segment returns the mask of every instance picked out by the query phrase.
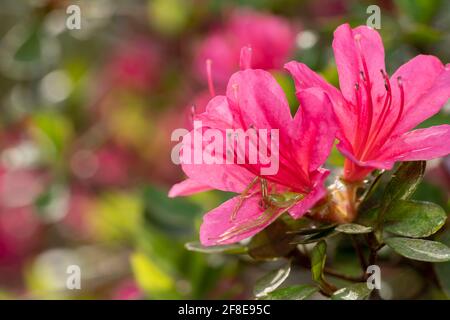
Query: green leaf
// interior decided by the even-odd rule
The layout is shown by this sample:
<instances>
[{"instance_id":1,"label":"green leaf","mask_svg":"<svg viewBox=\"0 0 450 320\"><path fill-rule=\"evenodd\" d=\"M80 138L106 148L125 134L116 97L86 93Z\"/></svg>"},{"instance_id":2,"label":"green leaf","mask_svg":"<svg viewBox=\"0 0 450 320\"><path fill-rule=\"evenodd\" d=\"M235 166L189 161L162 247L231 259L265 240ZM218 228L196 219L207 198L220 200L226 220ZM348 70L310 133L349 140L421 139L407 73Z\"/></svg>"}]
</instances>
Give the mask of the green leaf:
<instances>
[{"instance_id":1,"label":"green leaf","mask_svg":"<svg viewBox=\"0 0 450 320\"><path fill-rule=\"evenodd\" d=\"M195 233L193 222L197 217L200 217L203 211L202 207L193 202L191 198L181 197L172 199L167 197L168 190L157 186L148 184L143 189L142 194L145 206L145 217L148 222L163 231L174 236L181 236L185 239Z\"/></svg>"},{"instance_id":2,"label":"green leaf","mask_svg":"<svg viewBox=\"0 0 450 320\"><path fill-rule=\"evenodd\" d=\"M413 194L422 180L425 169L425 161L416 161L414 162L402 162L396 170L387 171L377 176L364 196L362 201L358 208L358 217L357 222L364 225L378 227L386 210L393 203L398 200L406 200Z\"/></svg>"},{"instance_id":3,"label":"green leaf","mask_svg":"<svg viewBox=\"0 0 450 320\"><path fill-rule=\"evenodd\" d=\"M319 241L333 236L337 234L339 234L334 230L335 228L333 227L311 235L302 236L304 235L296 236L291 242L291 244L296 244L294 245L301 244L306 244L319 242Z\"/></svg>"},{"instance_id":4,"label":"green leaf","mask_svg":"<svg viewBox=\"0 0 450 320\"><path fill-rule=\"evenodd\" d=\"M41 54L41 46L40 35L39 24L30 26L30 31L23 42L16 51L14 56L15 60L23 62L27 62L39 59Z\"/></svg>"},{"instance_id":5,"label":"green leaf","mask_svg":"<svg viewBox=\"0 0 450 320\"><path fill-rule=\"evenodd\" d=\"M446 262L442 263L434 264L434 266L439 283L444 292L449 299L450 297L450 262ZM444 233L440 234L438 238L437 239L447 245L450 246L450 230L446 230Z\"/></svg>"},{"instance_id":6,"label":"green leaf","mask_svg":"<svg viewBox=\"0 0 450 320\"><path fill-rule=\"evenodd\" d=\"M337 226L335 230L341 232L341 233L352 234L361 234L370 233L372 230L372 228L357 224L351 223L347 224L342 224Z\"/></svg>"},{"instance_id":7,"label":"green leaf","mask_svg":"<svg viewBox=\"0 0 450 320\"><path fill-rule=\"evenodd\" d=\"M367 283L357 283L350 286L341 289L336 291L332 296L331 299L336 300L363 300L367 298L370 294L372 290L367 287Z\"/></svg>"},{"instance_id":8,"label":"green leaf","mask_svg":"<svg viewBox=\"0 0 450 320\"><path fill-rule=\"evenodd\" d=\"M274 259L288 255L296 246L290 242L296 236L288 232L292 230L289 222L284 219L279 218L263 230L253 237L248 245L248 254L253 258L257 260L267 260Z\"/></svg>"},{"instance_id":9,"label":"green leaf","mask_svg":"<svg viewBox=\"0 0 450 320\"><path fill-rule=\"evenodd\" d=\"M414 0L416 1L402 0L395 0L394 2L397 7L398 11L402 14L407 15L411 21L418 22L427 23L432 19L439 9L440 5L440 1Z\"/></svg>"},{"instance_id":10,"label":"green leaf","mask_svg":"<svg viewBox=\"0 0 450 320\"><path fill-rule=\"evenodd\" d=\"M290 262L281 268L273 271L264 276L257 281L254 288L254 294L256 297L260 297L264 296L278 288L285 280L288 277L291 270L291 266Z\"/></svg>"},{"instance_id":11,"label":"green leaf","mask_svg":"<svg viewBox=\"0 0 450 320\"><path fill-rule=\"evenodd\" d=\"M363 196L360 204L358 207L358 214L356 222L363 225L370 226L376 226L376 224L379 212L380 206L384 201L384 192L387 185L392 177L392 171L387 171L377 175L372 182Z\"/></svg>"},{"instance_id":12,"label":"green leaf","mask_svg":"<svg viewBox=\"0 0 450 320\"><path fill-rule=\"evenodd\" d=\"M92 204L90 219L90 224L95 232L96 237L102 241L123 241L139 234L143 224L143 200L135 194L130 192L120 191L110 191L104 193L96 199L96 202Z\"/></svg>"},{"instance_id":13,"label":"green leaf","mask_svg":"<svg viewBox=\"0 0 450 320\"><path fill-rule=\"evenodd\" d=\"M426 181L422 181L419 185L415 192L411 197L411 199L422 201L432 202L440 206L446 210L450 209L447 204L445 192L443 189L438 186L433 184ZM448 121L450 124L450 116Z\"/></svg>"},{"instance_id":14,"label":"green leaf","mask_svg":"<svg viewBox=\"0 0 450 320\"><path fill-rule=\"evenodd\" d=\"M439 242L432 241L419 239L414 239L394 237L385 240L386 244L396 252L401 255L407 258L415 260L430 262L441 262L450 261L450 248L444 244Z\"/></svg>"},{"instance_id":15,"label":"green leaf","mask_svg":"<svg viewBox=\"0 0 450 320\"><path fill-rule=\"evenodd\" d=\"M31 132L33 137L37 142L40 148L42 148L44 156L50 158L48 160L61 161L62 155L71 144L74 136L74 130L73 125L69 118L57 113L50 112L36 114L32 119Z\"/></svg>"},{"instance_id":16,"label":"green leaf","mask_svg":"<svg viewBox=\"0 0 450 320\"><path fill-rule=\"evenodd\" d=\"M185 244L185 248L190 251L205 253L210 254L218 253L239 254L243 254L247 252L247 247L237 244L218 246L204 246L202 245L198 242L189 242Z\"/></svg>"},{"instance_id":17,"label":"green leaf","mask_svg":"<svg viewBox=\"0 0 450 320\"><path fill-rule=\"evenodd\" d=\"M385 213L385 225L384 230L393 233L397 235L416 238L427 237L438 231L444 224L446 219L446 215L443 209L439 206L433 203L407 200L399 200L392 204Z\"/></svg>"},{"instance_id":18,"label":"green leaf","mask_svg":"<svg viewBox=\"0 0 450 320\"><path fill-rule=\"evenodd\" d=\"M287 232L290 234L301 235L306 235L317 234L323 231L327 231L336 227L336 224L328 224L330 225L320 226L313 226L309 228L304 228L291 231Z\"/></svg>"},{"instance_id":19,"label":"green leaf","mask_svg":"<svg viewBox=\"0 0 450 320\"><path fill-rule=\"evenodd\" d=\"M365 213L365 212L374 207L379 206L379 204L382 199L384 194L384 190L386 186L389 182L392 176L392 171L387 171L383 173L380 173L374 177L372 182L365 193L363 197L362 201L358 207L358 216Z\"/></svg>"},{"instance_id":20,"label":"green leaf","mask_svg":"<svg viewBox=\"0 0 450 320\"><path fill-rule=\"evenodd\" d=\"M140 252L136 252L131 255L130 260L131 267L136 281L140 288L147 292L153 296L163 299L169 297L171 292L175 286L175 282L173 278L144 254Z\"/></svg>"},{"instance_id":21,"label":"green leaf","mask_svg":"<svg viewBox=\"0 0 450 320\"><path fill-rule=\"evenodd\" d=\"M317 287L310 285L295 285L288 287L275 290L267 294L267 295L261 298L264 300L304 300L306 299L318 291Z\"/></svg>"},{"instance_id":22,"label":"green leaf","mask_svg":"<svg viewBox=\"0 0 450 320\"><path fill-rule=\"evenodd\" d=\"M323 275L323 270L325 265L326 257L326 253L327 245L325 241L321 240L322 241L318 242L311 252L311 265L312 279L317 282L321 282Z\"/></svg>"},{"instance_id":23,"label":"green leaf","mask_svg":"<svg viewBox=\"0 0 450 320\"><path fill-rule=\"evenodd\" d=\"M409 162L402 162L392 176L392 178L386 187L384 197L385 201L389 203L399 200L404 200L409 198L415 191L422 179L425 171L426 163L425 161L413 161Z\"/></svg>"}]
</instances>

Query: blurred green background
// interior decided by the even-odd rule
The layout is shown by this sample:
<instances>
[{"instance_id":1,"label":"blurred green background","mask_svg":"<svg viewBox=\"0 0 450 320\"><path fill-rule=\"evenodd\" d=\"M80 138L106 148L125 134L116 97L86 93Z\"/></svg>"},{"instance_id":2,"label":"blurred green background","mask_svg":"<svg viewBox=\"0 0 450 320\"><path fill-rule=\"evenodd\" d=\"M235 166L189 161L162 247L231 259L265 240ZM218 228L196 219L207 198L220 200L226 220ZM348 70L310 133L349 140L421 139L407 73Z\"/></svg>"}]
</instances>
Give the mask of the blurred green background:
<instances>
[{"instance_id":1,"label":"blurred green background","mask_svg":"<svg viewBox=\"0 0 450 320\"><path fill-rule=\"evenodd\" d=\"M418 0L366 1L322 0L243 0L237 1L207 0L91 0L79 1L49 0L1 0L0 15L0 297L5 299L56 298L81 299L186 299L251 298L251 283L268 268L265 264L247 261L243 258L195 253L185 250L184 243L196 239L202 215L230 196L216 191L185 198L167 199L167 192L171 185L184 177L180 168L171 162L170 153L175 143L170 140L172 129L190 126L191 105L202 111L209 97L203 69L204 57L210 49L217 58L213 62L213 77L218 93L224 88L223 80L239 67L238 59L241 42L255 42L254 50L269 50L271 37L258 29L273 19L287 27L285 48L271 52L281 63L294 59L304 62L337 86L337 77L331 47L333 29L347 21L353 26L367 23L367 6L375 4L381 8L381 33L385 44L387 71L392 74L398 66L420 53L436 55L446 64L450 59L450 2ZM427 177L415 198L435 201L447 208L450 182L450 159L442 159L429 163ZM446 297L435 286L415 281L416 287L404 291L399 283L387 298ZM293 111L297 108L291 80L280 68L282 64L273 61L268 67L286 91ZM81 290L68 290L66 285L68 265L80 265L82 276ZM81 13L81 29L70 30L66 27L67 7L72 4L80 5ZM450 123L449 104L423 126ZM343 160L334 150L328 164L329 168L338 170ZM309 279L309 274L299 272L299 278ZM406 280L417 275L402 273ZM252 34L238 37L248 29Z\"/></svg>"}]
</instances>

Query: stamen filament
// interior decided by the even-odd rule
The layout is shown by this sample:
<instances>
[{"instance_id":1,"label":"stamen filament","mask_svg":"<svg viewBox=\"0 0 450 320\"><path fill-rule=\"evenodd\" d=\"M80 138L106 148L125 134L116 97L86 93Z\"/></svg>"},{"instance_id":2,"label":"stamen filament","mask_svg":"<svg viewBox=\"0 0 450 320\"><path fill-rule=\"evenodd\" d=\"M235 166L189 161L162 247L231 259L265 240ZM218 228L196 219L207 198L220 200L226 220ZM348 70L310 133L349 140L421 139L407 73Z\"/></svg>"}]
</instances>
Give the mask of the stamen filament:
<instances>
[{"instance_id":1,"label":"stamen filament","mask_svg":"<svg viewBox=\"0 0 450 320\"><path fill-rule=\"evenodd\" d=\"M234 208L232 213L230 217L230 221L236 220L235 219L236 215L238 211L241 207L248 193L251 189L256 183L258 181L259 177L255 177L244 190L242 194L239 197L239 198L238 202Z\"/></svg>"},{"instance_id":2,"label":"stamen filament","mask_svg":"<svg viewBox=\"0 0 450 320\"><path fill-rule=\"evenodd\" d=\"M216 95L215 92L214 85L212 77L212 61L211 59L207 59L206 62L206 67L208 86L211 97L213 97Z\"/></svg>"}]
</instances>

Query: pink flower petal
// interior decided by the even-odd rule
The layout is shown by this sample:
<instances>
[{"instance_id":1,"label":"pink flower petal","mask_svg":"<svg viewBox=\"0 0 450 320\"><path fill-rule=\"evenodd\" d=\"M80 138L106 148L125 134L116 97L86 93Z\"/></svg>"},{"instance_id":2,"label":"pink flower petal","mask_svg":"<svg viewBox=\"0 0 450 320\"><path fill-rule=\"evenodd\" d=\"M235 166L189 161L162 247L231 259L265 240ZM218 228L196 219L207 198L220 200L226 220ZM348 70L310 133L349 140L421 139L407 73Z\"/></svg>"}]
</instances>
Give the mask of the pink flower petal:
<instances>
[{"instance_id":1,"label":"pink flower petal","mask_svg":"<svg viewBox=\"0 0 450 320\"><path fill-rule=\"evenodd\" d=\"M231 218L233 212L240 201L240 197L234 197L206 214L203 219L203 223L200 229L200 240L202 244L206 246L217 245L221 245L233 243L240 241L254 235L266 227L280 215L283 209L278 209L270 214L264 213L264 210L260 206L261 199L260 194L255 194L244 200L233 221Z\"/></svg>"},{"instance_id":2,"label":"pink flower petal","mask_svg":"<svg viewBox=\"0 0 450 320\"><path fill-rule=\"evenodd\" d=\"M203 126L208 127L220 129L229 129L234 127L233 120L233 115L229 107L227 97L219 95L215 97L210 100L206 107L206 111L202 113L195 116L195 121L201 121Z\"/></svg>"},{"instance_id":3,"label":"pink flower petal","mask_svg":"<svg viewBox=\"0 0 450 320\"><path fill-rule=\"evenodd\" d=\"M301 105L296 114L293 122L291 136L293 136L293 147L297 162L303 168L304 172L310 173L320 167L327 159L334 142L337 126L331 102L328 96L320 88L310 88L310 89L299 91L298 96Z\"/></svg>"},{"instance_id":4,"label":"pink flower petal","mask_svg":"<svg viewBox=\"0 0 450 320\"><path fill-rule=\"evenodd\" d=\"M289 210L289 214L295 219L299 218L306 214L309 209L310 209L320 200L326 195L326 189L324 186L324 182L328 175L329 175L329 171L322 169L317 172L317 174L315 178L316 182L312 190L307 194L305 198L300 201L299 203Z\"/></svg>"},{"instance_id":5,"label":"pink flower petal","mask_svg":"<svg viewBox=\"0 0 450 320\"><path fill-rule=\"evenodd\" d=\"M227 95L233 114L238 116L238 120L241 128L245 130L253 126L256 128L280 129L280 132L286 128L292 120L289 107L284 92L270 73L262 70L256 70L249 69L235 73L230 79L227 89Z\"/></svg>"},{"instance_id":6,"label":"pink flower petal","mask_svg":"<svg viewBox=\"0 0 450 320\"><path fill-rule=\"evenodd\" d=\"M203 185L192 179L187 179L185 180L172 186L172 187L169 192L168 196L171 198L179 196L186 196L201 192L202 192L210 190L212 189L208 186Z\"/></svg>"},{"instance_id":7,"label":"pink flower petal","mask_svg":"<svg viewBox=\"0 0 450 320\"><path fill-rule=\"evenodd\" d=\"M211 144L204 141L200 131L204 129L195 129L183 137L183 144L181 152L181 158L182 168L186 175L197 182L198 184L211 187L213 189L241 193L254 178L254 175L243 167L235 163L227 164L225 155L226 139L224 132L218 132L222 134L222 144L218 142L217 146L222 147L222 150L216 153L205 151L206 147ZM198 163L196 163L196 155L201 154ZM205 155L209 155L211 162L205 160ZM193 134L196 130L198 134ZM190 149L190 156L188 151Z\"/></svg>"},{"instance_id":8,"label":"pink flower petal","mask_svg":"<svg viewBox=\"0 0 450 320\"><path fill-rule=\"evenodd\" d=\"M314 87L320 88L328 94L331 100L335 103L343 104L343 100L342 96L338 89L330 84L317 73L312 70L304 64L296 61L292 61L284 65L285 69L289 71L292 76L294 80L297 93L303 90Z\"/></svg>"},{"instance_id":9,"label":"pink flower petal","mask_svg":"<svg viewBox=\"0 0 450 320\"><path fill-rule=\"evenodd\" d=\"M437 113L450 97L450 66L445 67L436 57L428 55L419 55L407 62L398 69L391 78L391 83L393 90L393 106L395 106L395 114L392 118L396 117L400 104L399 89L397 83L397 78L401 76L401 81L404 89L405 99L405 104L402 118L394 131L394 135L403 133L414 128L420 123L426 119Z\"/></svg>"},{"instance_id":10,"label":"pink flower petal","mask_svg":"<svg viewBox=\"0 0 450 320\"><path fill-rule=\"evenodd\" d=\"M355 84L360 83L362 87L362 81L360 72L365 70L362 60L364 58L372 87L372 97L373 101L379 101L385 92L384 83L380 70L385 70L384 55L384 47L379 33L373 29L366 26L360 26L352 30L348 24L343 24L336 29L334 33L333 48L339 75L340 88L343 95L347 100L355 104ZM376 114L380 111L374 110Z\"/></svg>"},{"instance_id":11,"label":"pink flower petal","mask_svg":"<svg viewBox=\"0 0 450 320\"><path fill-rule=\"evenodd\" d=\"M324 80L321 76L310 69L304 64L293 61L285 65L285 67L291 74L294 79L297 97L299 97L300 92L309 88L319 88L326 92L333 104L335 114L339 120L341 134L338 135L340 139L347 137L352 140L355 133L354 126L356 116L349 108L342 96L339 90Z\"/></svg>"},{"instance_id":12,"label":"pink flower petal","mask_svg":"<svg viewBox=\"0 0 450 320\"><path fill-rule=\"evenodd\" d=\"M450 125L441 125L423 129L419 129L408 132L389 141L383 148L379 150L377 155L374 160L361 161L355 158L351 154L347 154L341 150L347 158L354 162L358 166L364 168L392 169L395 163L399 161L406 161L429 160L445 156L450 153L450 144L442 142L450 141Z\"/></svg>"},{"instance_id":13,"label":"pink flower petal","mask_svg":"<svg viewBox=\"0 0 450 320\"><path fill-rule=\"evenodd\" d=\"M419 129L408 132L394 139L380 150L380 159L393 161L406 161L429 160L445 156L450 153L450 125L441 125L423 129Z\"/></svg>"}]
</instances>

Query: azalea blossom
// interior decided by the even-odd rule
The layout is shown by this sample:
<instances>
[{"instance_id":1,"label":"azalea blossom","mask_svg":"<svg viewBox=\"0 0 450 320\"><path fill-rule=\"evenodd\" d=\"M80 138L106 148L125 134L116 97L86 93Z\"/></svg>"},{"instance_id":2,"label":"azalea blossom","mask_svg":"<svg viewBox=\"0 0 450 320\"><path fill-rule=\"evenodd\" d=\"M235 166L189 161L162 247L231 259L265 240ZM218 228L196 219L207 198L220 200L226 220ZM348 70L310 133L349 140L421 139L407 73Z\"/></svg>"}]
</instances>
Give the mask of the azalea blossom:
<instances>
[{"instance_id":1,"label":"azalea blossom","mask_svg":"<svg viewBox=\"0 0 450 320\"><path fill-rule=\"evenodd\" d=\"M327 96L321 90L313 89L304 91L298 96L301 106L293 119L283 91L271 74L263 70L246 69L233 74L228 83L226 95L214 97L208 104L205 112L194 116L194 120L201 120L204 127L193 130L217 129L225 135L226 129L252 130L257 129L279 129L279 171L272 175L260 175L261 163L251 164L244 164L221 162L206 164L195 164L185 155L194 153L185 151L194 147L196 134L192 131L184 137L181 152L182 167L188 179L173 186L169 193L170 197L190 194L211 189L234 192L239 194L208 213L204 217L200 232L200 240L203 245L212 245L234 243L256 234L286 211L295 219L302 216L327 193L323 185L329 171L320 168L328 156L337 130L331 104ZM226 158L225 153L211 154L212 157ZM209 141L202 141L205 149ZM243 67L250 63L241 63Z\"/></svg>"},{"instance_id":2,"label":"azalea blossom","mask_svg":"<svg viewBox=\"0 0 450 320\"><path fill-rule=\"evenodd\" d=\"M226 84L229 78L234 72L238 71L238 65L240 57L240 51L243 46L249 46L253 48L252 63L253 68L268 70L281 68L292 53L294 48L296 35L292 26L288 21L283 18L270 14L241 9L233 11L226 23L210 32L204 41L199 44L196 57L196 73L202 74L205 80L207 75L205 71L205 61L210 60L213 62L214 80L221 88Z\"/></svg>"},{"instance_id":3,"label":"azalea blossom","mask_svg":"<svg viewBox=\"0 0 450 320\"><path fill-rule=\"evenodd\" d=\"M346 157L344 179L348 181L360 181L375 168L384 169L391 169L396 161L428 160L444 156L450 153L450 125L440 125L429 128L412 130L420 123L437 113L450 97L450 64L444 65L436 57L428 55L419 55L407 62L389 77L385 69L383 44L379 33L365 25L352 29L347 23L335 29L333 47L339 77L340 91L302 63L290 62L286 66L295 79L297 95L301 95L303 91L318 88L326 92L332 101L334 110L339 122L338 138L340 142L337 147Z\"/></svg>"}]
</instances>

